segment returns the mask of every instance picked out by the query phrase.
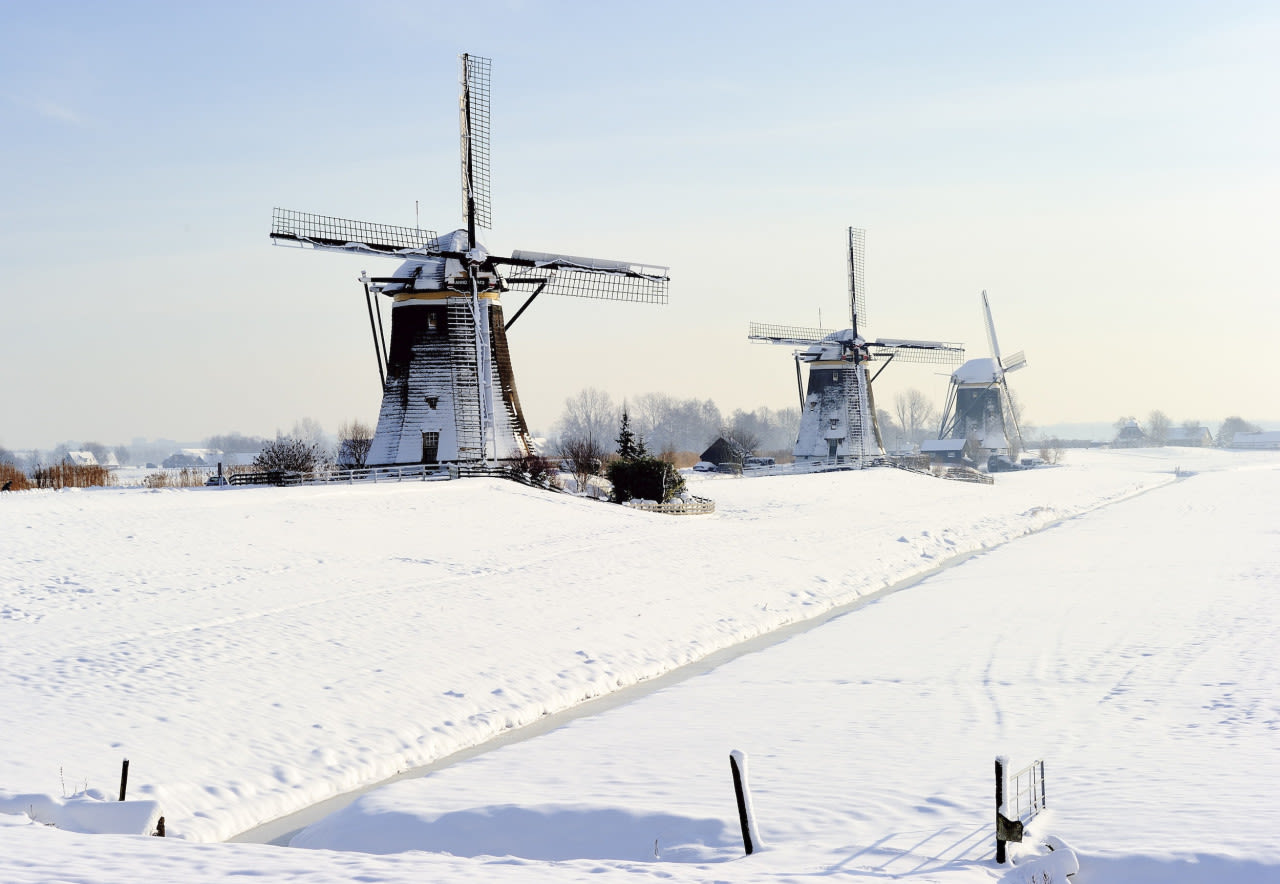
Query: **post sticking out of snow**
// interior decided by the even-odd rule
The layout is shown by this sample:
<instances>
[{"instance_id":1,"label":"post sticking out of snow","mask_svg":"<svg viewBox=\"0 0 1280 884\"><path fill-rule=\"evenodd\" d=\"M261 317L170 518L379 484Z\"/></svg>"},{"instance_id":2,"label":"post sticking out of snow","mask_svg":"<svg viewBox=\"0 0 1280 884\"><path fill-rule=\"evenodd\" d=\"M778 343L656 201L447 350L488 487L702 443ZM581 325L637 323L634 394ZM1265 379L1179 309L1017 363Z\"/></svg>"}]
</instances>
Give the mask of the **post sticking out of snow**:
<instances>
[{"instance_id":1,"label":"post sticking out of snow","mask_svg":"<svg viewBox=\"0 0 1280 884\"><path fill-rule=\"evenodd\" d=\"M995 792L996 814L996 862L1002 864L1006 861L1005 842L1001 836L1001 822L1004 811L1004 772L1006 760L1002 755L995 758Z\"/></svg>"},{"instance_id":2,"label":"post sticking out of snow","mask_svg":"<svg viewBox=\"0 0 1280 884\"><path fill-rule=\"evenodd\" d=\"M730 754L730 761L745 852L749 856L760 843L756 826L747 777L747 755L739 750L733 750Z\"/></svg>"},{"instance_id":3,"label":"post sticking out of snow","mask_svg":"<svg viewBox=\"0 0 1280 884\"><path fill-rule=\"evenodd\" d=\"M120 783L119 800L121 802L125 801L129 766L129 759L123 759Z\"/></svg>"}]
</instances>

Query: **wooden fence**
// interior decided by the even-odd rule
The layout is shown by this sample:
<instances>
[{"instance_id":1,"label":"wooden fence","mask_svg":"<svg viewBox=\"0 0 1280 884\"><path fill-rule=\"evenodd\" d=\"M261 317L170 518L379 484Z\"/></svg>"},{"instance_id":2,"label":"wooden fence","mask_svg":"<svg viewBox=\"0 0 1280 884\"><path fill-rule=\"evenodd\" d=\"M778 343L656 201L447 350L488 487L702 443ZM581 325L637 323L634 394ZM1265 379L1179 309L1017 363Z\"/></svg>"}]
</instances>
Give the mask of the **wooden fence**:
<instances>
[{"instance_id":1,"label":"wooden fence","mask_svg":"<svg viewBox=\"0 0 1280 884\"><path fill-rule=\"evenodd\" d=\"M639 510L676 515L697 515L715 513L715 504L713 500L694 496L687 501L674 501L666 503L659 503L643 501L628 501L625 505Z\"/></svg>"}]
</instances>

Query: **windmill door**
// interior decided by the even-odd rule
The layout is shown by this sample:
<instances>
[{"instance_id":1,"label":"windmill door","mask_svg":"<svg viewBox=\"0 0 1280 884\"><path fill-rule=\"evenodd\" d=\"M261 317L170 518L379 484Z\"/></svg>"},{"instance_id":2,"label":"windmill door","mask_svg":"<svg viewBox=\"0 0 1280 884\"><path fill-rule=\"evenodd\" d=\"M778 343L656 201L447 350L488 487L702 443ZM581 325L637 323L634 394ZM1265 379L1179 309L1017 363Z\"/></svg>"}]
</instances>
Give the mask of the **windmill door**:
<instances>
[{"instance_id":1,"label":"windmill door","mask_svg":"<svg viewBox=\"0 0 1280 884\"><path fill-rule=\"evenodd\" d=\"M426 464L434 464L438 463L439 431L422 431L422 437L423 449L422 462Z\"/></svg>"}]
</instances>

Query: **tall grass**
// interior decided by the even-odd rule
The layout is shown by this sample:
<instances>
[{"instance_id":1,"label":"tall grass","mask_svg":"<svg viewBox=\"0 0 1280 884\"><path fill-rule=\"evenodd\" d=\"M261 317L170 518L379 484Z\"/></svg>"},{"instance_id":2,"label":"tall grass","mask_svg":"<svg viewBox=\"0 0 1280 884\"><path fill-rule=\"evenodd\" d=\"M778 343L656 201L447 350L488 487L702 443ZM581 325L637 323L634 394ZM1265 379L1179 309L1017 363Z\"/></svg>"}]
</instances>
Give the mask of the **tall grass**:
<instances>
[{"instance_id":1,"label":"tall grass","mask_svg":"<svg viewBox=\"0 0 1280 884\"><path fill-rule=\"evenodd\" d=\"M144 477L142 485L149 488L175 488L203 486L206 480L212 473L209 469L191 468L187 467L177 470L161 470Z\"/></svg>"},{"instance_id":2,"label":"tall grass","mask_svg":"<svg viewBox=\"0 0 1280 884\"><path fill-rule=\"evenodd\" d=\"M8 484L9 489L14 491L27 490L36 487L25 473L12 464L2 463L0 467L0 488Z\"/></svg>"},{"instance_id":3,"label":"tall grass","mask_svg":"<svg viewBox=\"0 0 1280 884\"><path fill-rule=\"evenodd\" d=\"M115 485L115 476L107 469L99 465L80 465L58 464L50 466L38 466L33 469L30 477L35 487L53 489L70 488L101 487Z\"/></svg>"}]
</instances>

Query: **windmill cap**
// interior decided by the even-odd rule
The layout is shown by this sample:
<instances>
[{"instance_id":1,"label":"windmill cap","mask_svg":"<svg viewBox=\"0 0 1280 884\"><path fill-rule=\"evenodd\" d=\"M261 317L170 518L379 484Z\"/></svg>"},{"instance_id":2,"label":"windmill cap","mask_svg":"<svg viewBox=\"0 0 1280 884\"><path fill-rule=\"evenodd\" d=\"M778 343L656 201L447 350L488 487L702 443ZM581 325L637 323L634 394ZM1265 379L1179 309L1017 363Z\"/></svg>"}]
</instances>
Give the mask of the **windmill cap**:
<instances>
[{"instance_id":1,"label":"windmill cap","mask_svg":"<svg viewBox=\"0 0 1280 884\"><path fill-rule=\"evenodd\" d=\"M1000 373L994 360L988 357L969 359L953 372L952 376L955 382L963 384L967 383L976 384L988 384L999 380Z\"/></svg>"}]
</instances>

